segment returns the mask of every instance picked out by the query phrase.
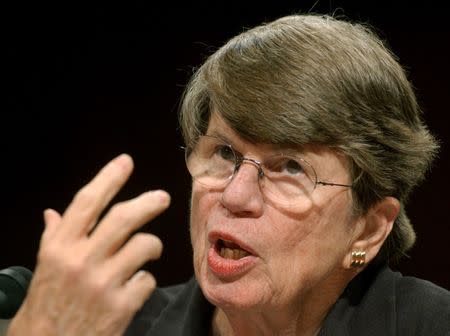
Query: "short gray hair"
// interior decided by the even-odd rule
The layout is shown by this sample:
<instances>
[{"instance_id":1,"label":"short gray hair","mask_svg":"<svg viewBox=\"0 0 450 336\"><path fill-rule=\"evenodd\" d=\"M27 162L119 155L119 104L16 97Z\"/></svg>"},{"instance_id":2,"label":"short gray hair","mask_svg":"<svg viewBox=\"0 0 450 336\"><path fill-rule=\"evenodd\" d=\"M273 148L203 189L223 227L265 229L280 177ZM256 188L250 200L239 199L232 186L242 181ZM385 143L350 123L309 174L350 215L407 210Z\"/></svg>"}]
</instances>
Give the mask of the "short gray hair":
<instances>
[{"instance_id":1,"label":"short gray hair","mask_svg":"<svg viewBox=\"0 0 450 336\"><path fill-rule=\"evenodd\" d=\"M368 27L327 16L309 15L292 15L248 30L233 38L206 60L193 76L185 91L180 110L180 122L185 142L192 145L206 131L211 111L216 111L242 137L257 142L299 145L320 143L343 153L350 159L355 215L363 214L375 203L388 196L396 197L401 202L401 209L392 231L377 257L377 261L396 261L414 244L415 234L404 208L412 189L421 182L438 148L438 144L423 122L413 89L396 58L383 43Z\"/></svg>"}]
</instances>

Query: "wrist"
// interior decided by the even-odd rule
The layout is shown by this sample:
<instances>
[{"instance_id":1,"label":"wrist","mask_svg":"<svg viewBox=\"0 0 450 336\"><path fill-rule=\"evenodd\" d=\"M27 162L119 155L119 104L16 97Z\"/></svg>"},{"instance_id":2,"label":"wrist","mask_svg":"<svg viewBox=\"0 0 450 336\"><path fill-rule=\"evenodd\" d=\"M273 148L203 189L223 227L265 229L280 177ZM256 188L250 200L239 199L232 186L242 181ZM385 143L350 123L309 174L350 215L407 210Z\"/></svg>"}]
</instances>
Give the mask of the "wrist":
<instances>
[{"instance_id":1,"label":"wrist","mask_svg":"<svg viewBox=\"0 0 450 336\"><path fill-rule=\"evenodd\" d=\"M6 336L51 336L56 334L49 324L41 320L35 319L32 320L21 315L17 314L10 322L6 332Z\"/></svg>"}]
</instances>

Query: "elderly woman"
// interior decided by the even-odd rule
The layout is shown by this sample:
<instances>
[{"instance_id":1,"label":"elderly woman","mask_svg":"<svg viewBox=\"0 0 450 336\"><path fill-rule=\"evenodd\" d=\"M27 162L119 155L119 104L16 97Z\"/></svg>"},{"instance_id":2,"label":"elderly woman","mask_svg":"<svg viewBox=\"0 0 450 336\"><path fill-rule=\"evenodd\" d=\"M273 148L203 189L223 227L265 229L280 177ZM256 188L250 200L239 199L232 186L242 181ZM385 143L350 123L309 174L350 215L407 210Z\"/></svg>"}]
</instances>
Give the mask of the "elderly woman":
<instances>
[{"instance_id":1,"label":"elderly woman","mask_svg":"<svg viewBox=\"0 0 450 336\"><path fill-rule=\"evenodd\" d=\"M166 208L169 202L168 194L160 191L146 193L135 199L115 206L92 229L104 207L124 183L132 169L131 159L125 154L111 162L78 194L62 216L51 210L44 212L47 226L42 238L39 261L28 297L11 325L9 335L178 335L450 335L450 293L426 281L403 276L390 270L388 265L398 260L414 244L415 234L405 212L405 204L411 191L422 179L437 149L437 144L422 121L413 91L401 67L379 39L361 25L313 15L294 15L249 30L232 39L210 57L198 70L187 87L181 108L180 120L186 144L186 164L193 179L190 217L195 276L191 281L174 287L154 289L154 279L146 272L133 273L142 263L159 255L162 244L152 235L138 234L127 240L134 230Z\"/></svg>"}]
</instances>

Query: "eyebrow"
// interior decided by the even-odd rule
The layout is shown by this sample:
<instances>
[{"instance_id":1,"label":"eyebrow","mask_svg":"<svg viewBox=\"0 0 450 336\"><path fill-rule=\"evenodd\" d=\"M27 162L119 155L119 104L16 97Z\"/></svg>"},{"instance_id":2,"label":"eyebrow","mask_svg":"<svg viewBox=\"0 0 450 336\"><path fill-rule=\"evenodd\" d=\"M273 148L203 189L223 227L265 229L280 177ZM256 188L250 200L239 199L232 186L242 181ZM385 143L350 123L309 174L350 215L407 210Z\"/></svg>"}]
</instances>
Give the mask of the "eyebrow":
<instances>
[{"instance_id":1,"label":"eyebrow","mask_svg":"<svg viewBox=\"0 0 450 336\"><path fill-rule=\"evenodd\" d=\"M208 132L204 135L216 137L226 142L231 142L226 136L216 130L211 131L213 132Z\"/></svg>"},{"instance_id":2,"label":"eyebrow","mask_svg":"<svg viewBox=\"0 0 450 336\"><path fill-rule=\"evenodd\" d=\"M302 146L297 146L285 144L286 145L280 144L266 144L273 147L273 155L278 154L282 154L293 156L298 156L304 158L305 154L301 147ZM208 133L204 135L216 137L220 139L226 143L232 146L233 148L238 146L229 138L218 130L213 130L210 132L206 132ZM258 142L253 144L258 145Z\"/></svg>"}]
</instances>

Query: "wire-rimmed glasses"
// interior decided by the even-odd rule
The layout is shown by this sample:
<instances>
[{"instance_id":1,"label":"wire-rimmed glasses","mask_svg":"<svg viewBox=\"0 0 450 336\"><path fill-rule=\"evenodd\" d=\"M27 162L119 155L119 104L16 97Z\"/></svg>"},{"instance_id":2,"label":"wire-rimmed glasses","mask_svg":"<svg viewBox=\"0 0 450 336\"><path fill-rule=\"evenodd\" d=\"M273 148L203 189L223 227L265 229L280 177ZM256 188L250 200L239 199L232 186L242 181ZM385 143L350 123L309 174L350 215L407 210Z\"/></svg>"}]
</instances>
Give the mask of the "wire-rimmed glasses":
<instances>
[{"instance_id":1,"label":"wire-rimmed glasses","mask_svg":"<svg viewBox=\"0 0 450 336\"><path fill-rule=\"evenodd\" d=\"M319 180L315 170L311 164L299 156L287 154L274 154L261 161L245 157L234 150L232 146L216 136L205 135L200 137L194 146L185 148L185 157L188 170L194 180L205 186L213 188L225 187L244 163L253 164L257 169L261 188L265 195L285 204L295 203L303 197L309 197L316 187L321 185L347 187L351 189L352 185L328 182Z\"/></svg>"}]
</instances>

